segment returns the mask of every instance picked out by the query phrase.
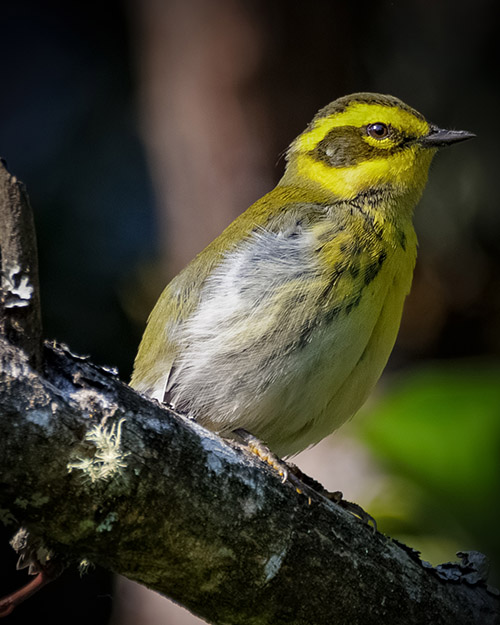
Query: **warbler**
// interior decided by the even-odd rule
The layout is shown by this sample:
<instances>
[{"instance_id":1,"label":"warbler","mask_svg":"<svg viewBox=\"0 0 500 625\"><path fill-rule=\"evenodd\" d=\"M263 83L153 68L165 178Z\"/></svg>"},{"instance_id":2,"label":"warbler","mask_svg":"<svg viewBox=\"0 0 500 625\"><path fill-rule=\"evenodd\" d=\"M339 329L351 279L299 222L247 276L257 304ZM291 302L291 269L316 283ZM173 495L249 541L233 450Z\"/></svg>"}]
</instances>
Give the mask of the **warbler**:
<instances>
[{"instance_id":1,"label":"warbler","mask_svg":"<svg viewBox=\"0 0 500 625\"><path fill-rule=\"evenodd\" d=\"M152 311L135 362L131 385L224 436L242 428L258 438L279 456L289 457L315 444L351 417L362 405L382 373L394 345L416 261L417 241L411 217L427 182L429 166L438 148L474 137L471 132L440 129L396 97L372 93L357 93L339 98L320 110L287 150L285 173L275 188L251 206L169 283Z\"/></svg>"}]
</instances>

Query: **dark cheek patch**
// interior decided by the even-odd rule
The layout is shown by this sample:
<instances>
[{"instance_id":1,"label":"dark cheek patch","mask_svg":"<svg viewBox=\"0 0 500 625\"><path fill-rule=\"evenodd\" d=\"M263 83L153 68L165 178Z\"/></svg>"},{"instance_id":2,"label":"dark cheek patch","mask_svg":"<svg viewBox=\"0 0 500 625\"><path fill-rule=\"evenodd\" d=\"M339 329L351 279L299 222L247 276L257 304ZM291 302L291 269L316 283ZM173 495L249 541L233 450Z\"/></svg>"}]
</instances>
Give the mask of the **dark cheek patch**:
<instances>
[{"instance_id":1,"label":"dark cheek patch","mask_svg":"<svg viewBox=\"0 0 500 625\"><path fill-rule=\"evenodd\" d=\"M390 156L403 148L408 139L395 129L391 128L390 140L394 145L390 148L382 148L369 144L365 139L366 129L352 126L335 127L325 136L309 154L315 159L325 163L331 167L338 168L352 167L364 161Z\"/></svg>"},{"instance_id":2,"label":"dark cheek patch","mask_svg":"<svg viewBox=\"0 0 500 625\"><path fill-rule=\"evenodd\" d=\"M314 158L336 168L347 167L351 167L368 158L373 158L373 148L365 142L361 134L361 129L350 126L333 128L311 153Z\"/></svg>"}]
</instances>

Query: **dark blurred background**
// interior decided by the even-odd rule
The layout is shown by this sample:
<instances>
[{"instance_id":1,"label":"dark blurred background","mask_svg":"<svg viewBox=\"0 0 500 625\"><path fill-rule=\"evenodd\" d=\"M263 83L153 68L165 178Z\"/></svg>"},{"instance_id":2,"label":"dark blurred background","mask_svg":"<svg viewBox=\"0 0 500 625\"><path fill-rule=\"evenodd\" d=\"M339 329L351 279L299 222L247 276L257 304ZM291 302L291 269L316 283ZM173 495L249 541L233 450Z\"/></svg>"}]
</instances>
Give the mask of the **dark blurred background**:
<instances>
[{"instance_id":1,"label":"dark blurred background","mask_svg":"<svg viewBox=\"0 0 500 625\"><path fill-rule=\"evenodd\" d=\"M452 559L457 549L480 549L492 557L494 582L499 583L500 541L496 529L499 510L500 462L500 210L496 194L499 157L496 134L499 103L497 9L492 0L433 3L425 0L360 2L275 0L109 0L99 5L83 1L0 0L0 152L11 172L26 183L34 210L38 235L45 334L102 364L116 366L127 381L148 312L165 283L232 220L279 179L283 169L282 152L322 105L346 93L363 90L395 94L440 125L474 131L479 138L440 154L433 166L428 188L415 216L420 249L413 290L408 300L398 343L379 388L362 413L339 433L296 459L302 468L359 503L378 519L380 530L414 545L433 564ZM76 571L61 578L8 618L12 625L40 619L50 623L108 623L114 610L113 625L198 622L165 600L97 569L80 579ZM26 576L14 573L15 558L6 545L13 527L2 538L0 595L21 584Z\"/></svg>"}]
</instances>

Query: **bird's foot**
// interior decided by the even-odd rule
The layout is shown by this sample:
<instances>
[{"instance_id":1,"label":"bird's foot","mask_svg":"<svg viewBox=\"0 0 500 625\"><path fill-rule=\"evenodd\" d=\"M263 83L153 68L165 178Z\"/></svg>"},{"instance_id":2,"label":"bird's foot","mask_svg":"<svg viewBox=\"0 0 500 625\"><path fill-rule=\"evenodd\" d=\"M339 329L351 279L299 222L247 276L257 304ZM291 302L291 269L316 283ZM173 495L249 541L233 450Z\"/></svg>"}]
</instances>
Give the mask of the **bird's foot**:
<instances>
[{"instance_id":1,"label":"bird's foot","mask_svg":"<svg viewBox=\"0 0 500 625\"><path fill-rule=\"evenodd\" d=\"M276 470L282 479L282 482L286 482L289 474L289 469L287 463L282 460L277 456L258 438L243 428L237 428L233 433L244 442L247 448L253 453Z\"/></svg>"},{"instance_id":2,"label":"bird's foot","mask_svg":"<svg viewBox=\"0 0 500 625\"><path fill-rule=\"evenodd\" d=\"M346 510L361 520L368 525L372 525L375 532L377 529L377 524L375 519L369 514L358 504L345 500L341 491L335 491L331 492L324 488L322 484L301 471L296 465L288 464L289 471L294 473L296 477L318 496L333 502Z\"/></svg>"},{"instance_id":3,"label":"bird's foot","mask_svg":"<svg viewBox=\"0 0 500 625\"><path fill-rule=\"evenodd\" d=\"M319 502L322 498L335 503L361 520L368 525L372 525L375 532L377 528L377 524L374 518L370 515L358 504L345 500L341 491L330 492L323 487L320 483L304 473L294 464L285 462L277 456L259 439L244 429L240 428L234 431L234 432L246 445L249 450L277 471L283 482L290 482L295 488L298 493L307 496L309 505L314 500Z\"/></svg>"},{"instance_id":4,"label":"bird's foot","mask_svg":"<svg viewBox=\"0 0 500 625\"><path fill-rule=\"evenodd\" d=\"M324 491L323 496L330 501L334 502L352 514L357 517L367 525L372 525L374 533L377 531L377 523L374 517L373 517L368 513L358 504L345 500L341 491L336 491L334 492Z\"/></svg>"}]
</instances>

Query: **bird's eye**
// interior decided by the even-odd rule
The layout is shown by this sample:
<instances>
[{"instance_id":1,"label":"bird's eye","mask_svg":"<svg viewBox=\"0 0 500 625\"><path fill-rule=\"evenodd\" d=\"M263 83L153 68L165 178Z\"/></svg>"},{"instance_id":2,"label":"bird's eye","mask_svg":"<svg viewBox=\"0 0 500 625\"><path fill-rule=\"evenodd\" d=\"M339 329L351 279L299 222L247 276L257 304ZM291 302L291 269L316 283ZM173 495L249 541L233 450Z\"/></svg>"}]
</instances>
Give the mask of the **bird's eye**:
<instances>
[{"instance_id":1,"label":"bird's eye","mask_svg":"<svg viewBox=\"0 0 500 625\"><path fill-rule=\"evenodd\" d=\"M367 126L367 132L369 136L375 139L383 139L387 137L389 133L389 129L387 125L381 122L377 122Z\"/></svg>"}]
</instances>

